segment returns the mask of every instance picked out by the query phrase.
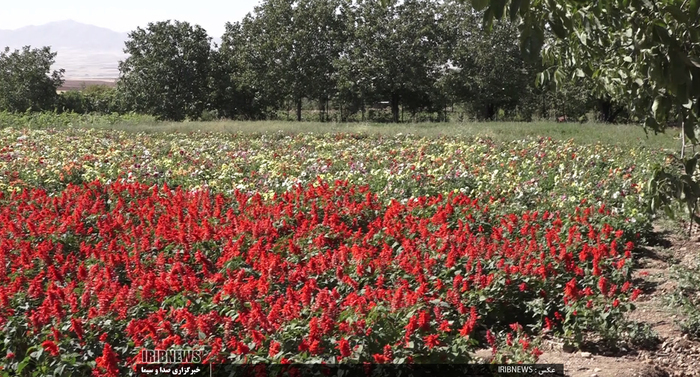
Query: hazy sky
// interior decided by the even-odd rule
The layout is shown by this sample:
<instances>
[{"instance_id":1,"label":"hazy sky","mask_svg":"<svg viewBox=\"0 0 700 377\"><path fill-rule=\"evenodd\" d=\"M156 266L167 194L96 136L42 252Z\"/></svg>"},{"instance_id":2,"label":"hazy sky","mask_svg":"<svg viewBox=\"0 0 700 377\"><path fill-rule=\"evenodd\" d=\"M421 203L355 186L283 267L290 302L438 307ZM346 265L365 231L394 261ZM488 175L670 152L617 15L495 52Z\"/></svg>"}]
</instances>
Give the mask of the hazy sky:
<instances>
[{"instance_id":1,"label":"hazy sky","mask_svg":"<svg viewBox=\"0 0 700 377\"><path fill-rule=\"evenodd\" d=\"M239 21L258 4L258 0L129 0L106 1L84 0L26 0L14 1L5 1L0 12L0 29L15 29L30 25L39 25L54 21L71 19L76 21L104 27L121 32L127 32L133 30L138 26L144 27L150 22L162 21L167 19L183 21L199 25L206 29L210 36L219 37L223 34L225 23Z\"/></svg>"}]
</instances>

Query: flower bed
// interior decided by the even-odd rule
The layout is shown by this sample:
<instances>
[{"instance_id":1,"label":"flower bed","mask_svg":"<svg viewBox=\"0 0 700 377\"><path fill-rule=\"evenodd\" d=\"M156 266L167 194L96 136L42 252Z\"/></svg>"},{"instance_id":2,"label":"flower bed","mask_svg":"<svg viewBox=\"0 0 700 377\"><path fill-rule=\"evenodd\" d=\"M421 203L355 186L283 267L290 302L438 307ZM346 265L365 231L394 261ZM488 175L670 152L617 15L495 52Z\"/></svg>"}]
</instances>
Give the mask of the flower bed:
<instances>
[{"instance_id":1,"label":"flower bed","mask_svg":"<svg viewBox=\"0 0 700 377\"><path fill-rule=\"evenodd\" d=\"M461 192L386 201L368 186L320 180L291 188L268 197L236 190L231 193L121 181L105 184L97 181L56 191L34 189L2 194L0 201L0 332L0 368L13 373L25 368L43 372L80 373L92 370L105 375L122 375L135 363L140 348L205 347L207 361L250 362L470 362L470 351L490 345L499 357L511 360L531 360L539 354L533 336L549 330L571 336L588 332L615 333L638 292L628 282L633 262L631 235L614 225L630 223L607 207L582 200L570 204L571 211L526 210L513 213L498 199L474 199Z\"/></svg>"}]
</instances>

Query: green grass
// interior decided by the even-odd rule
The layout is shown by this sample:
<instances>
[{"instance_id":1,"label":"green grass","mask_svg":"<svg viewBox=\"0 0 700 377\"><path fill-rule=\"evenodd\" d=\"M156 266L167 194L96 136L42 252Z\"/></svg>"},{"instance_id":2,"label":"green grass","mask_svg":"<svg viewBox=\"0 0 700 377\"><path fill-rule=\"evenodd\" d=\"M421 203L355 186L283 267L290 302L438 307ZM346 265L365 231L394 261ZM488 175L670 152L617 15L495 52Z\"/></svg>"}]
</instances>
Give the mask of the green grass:
<instances>
[{"instance_id":1,"label":"green grass","mask_svg":"<svg viewBox=\"0 0 700 377\"><path fill-rule=\"evenodd\" d=\"M320 122L265 121L161 122L155 121L153 117L134 115L106 115L102 116L90 115L40 113L34 114L13 114L0 112L0 127L31 128L94 128L153 133L164 132L180 132L185 133L198 131L253 134L277 132L292 133L357 133L395 135L400 133L411 134L421 137L436 137L443 136L460 137L476 136L489 137L501 143L531 137L549 137L560 140L572 140L577 143L584 144L600 143L632 147L641 145L652 148L680 149L677 129L669 129L665 134L655 135L651 132L647 135L640 125L613 125L597 123L513 122L490 122L404 123L400 124L355 122L348 123Z\"/></svg>"},{"instance_id":2,"label":"green grass","mask_svg":"<svg viewBox=\"0 0 700 377\"><path fill-rule=\"evenodd\" d=\"M241 121L216 121L214 122L148 122L136 124L93 124L83 126L105 129L145 132L194 132L257 133L275 132L294 133L365 133L391 135L402 133L425 137L454 136L474 136L489 137L497 141L505 142L530 137L549 137L560 140L572 139L578 143L589 144L599 142L613 145L636 146L643 145L654 148L679 149L678 135L673 128L663 134L655 135L651 131L648 135L640 125L616 125L593 123L574 123L536 122L524 123L511 122L427 123L408 123L398 124L376 123L332 123L310 122L266 121L247 122Z\"/></svg>"}]
</instances>

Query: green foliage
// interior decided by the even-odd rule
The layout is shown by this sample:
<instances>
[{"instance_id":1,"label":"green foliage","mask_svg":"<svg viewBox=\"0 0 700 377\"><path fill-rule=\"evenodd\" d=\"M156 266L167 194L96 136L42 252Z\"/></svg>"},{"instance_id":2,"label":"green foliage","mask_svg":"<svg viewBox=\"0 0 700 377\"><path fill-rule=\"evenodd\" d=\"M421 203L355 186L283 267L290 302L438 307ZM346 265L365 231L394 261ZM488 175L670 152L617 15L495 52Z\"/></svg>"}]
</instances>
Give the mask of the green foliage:
<instances>
[{"instance_id":1,"label":"green foliage","mask_svg":"<svg viewBox=\"0 0 700 377\"><path fill-rule=\"evenodd\" d=\"M85 88L82 93L86 98L88 102L88 112L94 112L104 114L108 114L116 112L122 112L120 101L116 88L112 88L105 85L93 85Z\"/></svg>"},{"instance_id":2,"label":"green foliage","mask_svg":"<svg viewBox=\"0 0 700 377\"><path fill-rule=\"evenodd\" d=\"M146 115L128 114L121 114L114 113L107 115L84 114L68 112L58 113L51 113L47 112L39 113L33 113L29 111L21 114L5 112L0 112L0 128L8 127L26 129L39 129L54 128L58 127L65 128L84 126L105 126L121 125L134 126L138 124L142 125L148 122L154 122L154 118Z\"/></svg>"},{"instance_id":3,"label":"green foliage","mask_svg":"<svg viewBox=\"0 0 700 377\"><path fill-rule=\"evenodd\" d=\"M227 24L221 47L211 54L209 82L210 109L217 109L222 116L233 119L260 119L293 118L297 120L349 120L396 121L405 119L404 112L414 121L422 118L448 121L447 109L463 103L476 118L529 120L536 114L543 118L561 115L578 118L594 109L590 86L573 83L567 88L534 88L535 76L542 66L526 61L518 49L517 24L510 22L495 23L493 34L484 33L480 14L455 1L440 3L423 0L396 2L386 7L374 2L315 0L294 1L266 0L239 23ZM312 116L302 113L313 109Z\"/></svg>"},{"instance_id":4,"label":"green foliage","mask_svg":"<svg viewBox=\"0 0 700 377\"><path fill-rule=\"evenodd\" d=\"M700 339L700 268L697 264L697 255L693 265L680 265L674 268L672 279L678 283L675 291L668 302L675 308L679 308L684 315L682 321L678 324L683 332L696 339Z\"/></svg>"},{"instance_id":5,"label":"green foliage","mask_svg":"<svg viewBox=\"0 0 700 377\"><path fill-rule=\"evenodd\" d=\"M159 119L180 121L187 118L198 119L207 105L208 97L207 81L208 77L211 39L200 26L191 26L188 22L164 21L150 24L146 29L138 28L130 34L124 51L131 55L119 65L120 73L119 90L129 108L136 111L154 115Z\"/></svg>"},{"instance_id":6,"label":"green foliage","mask_svg":"<svg viewBox=\"0 0 700 377\"><path fill-rule=\"evenodd\" d=\"M360 2L348 6L347 12L350 18L347 24L349 37L343 56L336 62L339 72L338 86L342 97L351 102L358 102L353 97L357 98L363 104L381 101L389 101L392 113L392 120L397 123L400 117L399 110L400 104L408 105L409 111L418 110L421 104L429 103L431 94L447 64L447 56L441 47L449 42L450 35L443 32L441 28L442 19L441 10L435 2L424 0L410 0L384 7L374 2Z\"/></svg>"},{"instance_id":7,"label":"green foliage","mask_svg":"<svg viewBox=\"0 0 700 377\"><path fill-rule=\"evenodd\" d=\"M324 105L334 94L334 71L333 63L339 56L343 47L342 20L343 14L339 13L340 1L304 0L300 1L268 0L255 8L254 14L247 16L241 23L227 24L221 47L216 56L219 66L212 72L217 76L213 81L216 104L224 104L222 111L231 117L242 116L248 119L267 117L266 108L281 109L293 104L296 109L297 120L301 120L302 100L313 99ZM326 118L321 114L321 121Z\"/></svg>"},{"instance_id":8,"label":"green foliage","mask_svg":"<svg viewBox=\"0 0 700 377\"><path fill-rule=\"evenodd\" d=\"M220 114L230 119L265 119L268 105L265 101L270 96L260 95L266 91L260 86L266 83L258 78L262 68L266 66L255 48L251 45L253 37L257 36L257 31L251 30L252 21L251 17L247 17L240 23L227 23L225 32L222 38L222 44L218 50L212 51L209 81L210 89L210 100L212 107L218 109Z\"/></svg>"},{"instance_id":9,"label":"green foliage","mask_svg":"<svg viewBox=\"0 0 700 377\"><path fill-rule=\"evenodd\" d=\"M452 18L460 23L459 32L462 36L456 40L456 47L453 54L454 62L458 69L451 76L453 89L458 99L469 104L478 119L494 120L500 108L511 113L521 101L522 96L532 84L539 67L523 60L520 53L518 41L515 37L517 25L506 21L495 23L491 33L486 33L482 30L481 15L464 6L455 6Z\"/></svg>"},{"instance_id":10,"label":"green foliage","mask_svg":"<svg viewBox=\"0 0 700 377\"><path fill-rule=\"evenodd\" d=\"M484 22L488 24L502 17L504 7L516 10L510 14L520 22L521 50L533 56L541 51L544 61L553 66L539 75L540 83L550 79L557 83L564 81L567 69L573 76L592 78L598 92L607 94L614 100L626 102L635 118L654 131L663 131L670 116L677 116L684 126L684 134L694 141L700 90L700 37L697 1L680 1L668 0L659 2L619 0L603 3L589 3L576 1L550 2L527 2L504 0L472 1L475 8L486 7ZM557 38L545 44L545 30L551 30Z\"/></svg>"},{"instance_id":11,"label":"green foliage","mask_svg":"<svg viewBox=\"0 0 700 377\"><path fill-rule=\"evenodd\" d=\"M38 49L32 49L26 45L22 50L16 50L12 52L7 47L0 54L0 111L23 112L27 110L36 111L53 109L57 98L57 89L63 82L62 76L65 71L50 71L57 53L51 51L50 47L45 47Z\"/></svg>"},{"instance_id":12,"label":"green foliage","mask_svg":"<svg viewBox=\"0 0 700 377\"><path fill-rule=\"evenodd\" d=\"M684 209L693 222L700 223L700 216L698 216L698 200L700 200L700 185L697 180L697 175L696 168L700 155L696 154L693 158L687 159L680 159L673 155L669 155L669 159L674 163L667 167L657 166L654 175L648 184L649 192L653 195L650 205L650 211L655 212L663 209L671 218L675 217L676 204L681 203L685 204ZM683 171L679 175L677 171Z\"/></svg>"},{"instance_id":13,"label":"green foliage","mask_svg":"<svg viewBox=\"0 0 700 377\"><path fill-rule=\"evenodd\" d=\"M103 85L89 86L80 91L68 91L60 94L57 107L59 111L72 112L83 114L89 113L108 114L122 111L118 98L116 89Z\"/></svg>"},{"instance_id":14,"label":"green foliage","mask_svg":"<svg viewBox=\"0 0 700 377\"><path fill-rule=\"evenodd\" d=\"M519 21L521 51L531 57L541 53L544 63L550 66L538 76L540 84L552 79L558 86L565 81L568 73L575 77L589 77L600 97L626 104L632 118L655 132L663 132L673 119L680 123L682 143L679 163L684 169L667 171L659 168L650 187L656 199L651 208L655 210L663 207L670 213L669 203L672 198L683 204L693 221L700 223L700 217L696 214L700 188L692 173L698 158L685 159L685 137L697 145L696 130L700 108L700 9L700 2L669 0L660 1L624 0L590 3L571 0L560 2L526 2L506 0L473 0L474 9L486 8L483 20L486 25L492 25L493 21L504 17L503 9L510 9L511 19ZM549 29L556 36L550 43L544 36Z\"/></svg>"},{"instance_id":15,"label":"green foliage","mask_svg":"<svg viewBox=\"0 0 700 377\"><path fill-rule=\"evenodd\" d=\"M88 107L87 98L79 91L69 91L59 94L57 109L63 112L70 112L82 114L89 112Z\"/></svg>"}]
</instances>

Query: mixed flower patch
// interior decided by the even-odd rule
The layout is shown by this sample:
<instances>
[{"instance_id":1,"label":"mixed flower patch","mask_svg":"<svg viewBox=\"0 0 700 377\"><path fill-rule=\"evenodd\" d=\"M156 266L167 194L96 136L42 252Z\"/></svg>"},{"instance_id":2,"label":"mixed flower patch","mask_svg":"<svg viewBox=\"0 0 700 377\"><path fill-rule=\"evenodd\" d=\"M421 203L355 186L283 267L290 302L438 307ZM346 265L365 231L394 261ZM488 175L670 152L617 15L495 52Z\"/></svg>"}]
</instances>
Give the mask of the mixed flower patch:
<instances>
[{"instance_id":1,"label":"mixed flower patch","mask_svg":"<svg viewBox=\"0 0 700 377\"><path fill-rule=\"evenodd\" d=\"M0 339L0 375L32 370L41 374L122 375L134 365L141 349L202 348L209 362L472 362L470 351L490 346L499 361L533 361L539 354L536 337L549 332L579 341L583 335L616 336L625 332L623 316L639 293L629 280L634 264L634 246L651 227L643 189L659 151L533 139L499 145L487 139L388 137L361 135L308 135L142 134L92 130L0 130Z\"/></svg>"}]
</instances>

